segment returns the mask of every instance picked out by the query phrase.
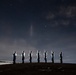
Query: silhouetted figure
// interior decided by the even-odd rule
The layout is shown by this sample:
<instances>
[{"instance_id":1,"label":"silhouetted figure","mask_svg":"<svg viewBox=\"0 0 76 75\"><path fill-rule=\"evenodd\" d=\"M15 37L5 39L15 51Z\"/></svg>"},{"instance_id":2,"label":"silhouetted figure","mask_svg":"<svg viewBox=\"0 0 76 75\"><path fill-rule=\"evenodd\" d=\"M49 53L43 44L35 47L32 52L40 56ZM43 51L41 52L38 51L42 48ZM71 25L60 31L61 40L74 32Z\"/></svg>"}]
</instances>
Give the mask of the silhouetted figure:
<instances>
[{"instance_id":1,"label":"silhouetted figure","mask_svg":"<svg viewBox=\"0 0 76 75\"><path fill-rule=\"evenodd\" d=\"M23 50L22 55L22 63L24 63L25 57L25 52Z\"/></svg>"},{"instance_id":2,"label":"silhouetted figure","mask_svg":"<svg viewBox=\"0 0 76 75\"><path fill-rule=\"evenodd\" d=\"M39 64L40 62L40 55L38 51L38 60L37 58L38 62Z\"/></svg>"},{"instance_id":3,"label":"silhouetted figure","mask_svg":"<svg viewBox=\"0 0 76 75\"><path fill-rule=\"evenodd\" d=\"M54 62L54 52L52 52L52 60L51 58L53 64Z\"/></svg>"},{"instance_id":4,"label":"silhouetted figure","mask_svg":"<svg viewBox=\"0 0 76 75\"><path fill-rule=\"evenodd\" d=\"M63 63L63 59L62 52L60 54L60 63Z\"/></svg>"},{"instance_id":5,"label":"silhouetted figure","mask_svg":"<svg viewBox=\"0 0 76 75\"><path fill-rule=\"evenodd\" d=\"M45 52L45 58L44 59L46 64L47 62L47 52Z\"/></svg>"},{"instance_id":6,"label":"silhouetted figure","mask_svg":"<svg viewBox=\"0 0 76 75\"><path fill-rule=\"evenodd\" d=\"M32 62L32 50L30 53L30 60L29 58L31 64Z\"/></svg>"},{"instance_id":7,"label":"silhouetted figure","mask_svg":"<svg viewBox=\"0 0 76 75\"><path fill-rule=\"evenodd\" d=\"M16 57L17 55L16 50L13 54L13 64L17 63L16 62Z\"/></svg>"}]
</instances>

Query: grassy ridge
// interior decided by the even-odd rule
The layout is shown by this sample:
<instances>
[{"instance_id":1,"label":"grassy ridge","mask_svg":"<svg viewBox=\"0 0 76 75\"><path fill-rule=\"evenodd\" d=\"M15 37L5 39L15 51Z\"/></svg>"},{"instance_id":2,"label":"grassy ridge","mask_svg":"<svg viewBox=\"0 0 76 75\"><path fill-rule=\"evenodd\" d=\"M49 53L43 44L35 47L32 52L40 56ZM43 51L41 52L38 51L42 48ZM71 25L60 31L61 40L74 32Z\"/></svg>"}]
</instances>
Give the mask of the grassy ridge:
<instances>
[{"instance_id":1,"label":"grassy ridge","mask_svg":"<svg viewBox=\"0 0 76 75\"><path fill-rule=\"evenodd\" d=\"M54 63L56 64L48 63L30 63L32 64L28 63L24 63L26 64L15 64L5 65L1 65L0 68L0 75L76 75L76 64L62 64Z\"/></svg>"}]
</instances>

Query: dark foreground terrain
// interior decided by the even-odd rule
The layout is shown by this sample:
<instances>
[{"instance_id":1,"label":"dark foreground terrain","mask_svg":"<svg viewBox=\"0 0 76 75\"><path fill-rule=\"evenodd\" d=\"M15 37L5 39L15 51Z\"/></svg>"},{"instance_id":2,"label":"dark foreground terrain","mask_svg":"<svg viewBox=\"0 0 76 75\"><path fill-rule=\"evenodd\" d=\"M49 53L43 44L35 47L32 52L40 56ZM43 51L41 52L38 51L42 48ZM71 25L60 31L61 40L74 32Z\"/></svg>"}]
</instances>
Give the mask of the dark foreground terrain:
<instances>
[{"instance_id":1,"label":"dark foreground terrain","mask_svg":"<svg viewBox=\"0 0 76 75\"><path fill-rule=\"evenodd\" d=\"M57 64L45 63L38 63L40 64L36 63L30 63L32 64L28 63L24 63L26 64L16 64L12 65L14 64L6 65L1 65L0 68L0 75L76 75L76 64L61 64L55 63Z\"/></svg>"}]
</instances>

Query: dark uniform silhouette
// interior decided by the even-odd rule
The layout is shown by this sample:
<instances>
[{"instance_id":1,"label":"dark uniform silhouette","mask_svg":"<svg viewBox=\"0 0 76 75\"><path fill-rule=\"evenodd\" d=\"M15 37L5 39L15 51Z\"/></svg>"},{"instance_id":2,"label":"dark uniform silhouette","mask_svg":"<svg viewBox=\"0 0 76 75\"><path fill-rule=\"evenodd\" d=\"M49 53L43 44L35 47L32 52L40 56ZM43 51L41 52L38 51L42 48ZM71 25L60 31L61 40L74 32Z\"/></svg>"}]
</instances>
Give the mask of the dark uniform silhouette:
<instances>
[{"instance_id":1,"label":"dark uniform silhouette","mask_svg":"<svg viewBox=\"0 0 76 75\"><path fill-rule=\"evenodd\" d=\"M44 59L46 64L47 62L47 53L45 51L45 58Z\"/></svg>"},{"instance_id":2,"label":"dark uniform silhouette","mask_svg":"<svg viewBox=\"0 0 76 75\"><path fill-rule=\"evenodd\" d=\"M25 57L25 52L23 50L22 55L22 63L24 63Z\"/></svg>"},{"instance_id":3,"label":"dark uniform silhouette","mask_svg":"<svg viewBox=\"0 0 76 75\"><path fill-rule=\"evenodd\" d=\"M16 62L16 57L17 55L16 50L13 54L13 64L17 63Z\"/></svg>"},{"instance_id":4,"label":"dark uniform silhouette","mask_svg":"<svg viewBox=\"0 0 76 75\"><path fill-rule=\"evenodd\" d=\"M60 54L60 63L63 63L63 59L62 52Z\"/></svg>"},{"instance_id":5,"label":"dark uniform silhouette","mask_svg":"<svg viewBox=\"0 0 76 75\"><path fill-rule=\"evenodd\" d=\"M30 59L29 60L31 64L32 62L32 50L30 53Z\"/></svg>"},{"instance_id":6,"label":"dark uniform silhouette","mask_svg":"<svg viewBox=\"0 0 76 75\"><path fill-rule=\"evenodd\" d=\"M38 62L39 64L40 62L40 55L38 51L38 60L37 58Z\"/></svg>"},{"instance_id":7,"label":"dark uniform silhouette","mask_svg":"<svg viewBox=\"0 0 76 75\"><path fill-rule=\"evenodd\" d=\"M51 59L53 64L54 62L54 52L52 52L52 58Z\"/></svg>"}]
</instances>

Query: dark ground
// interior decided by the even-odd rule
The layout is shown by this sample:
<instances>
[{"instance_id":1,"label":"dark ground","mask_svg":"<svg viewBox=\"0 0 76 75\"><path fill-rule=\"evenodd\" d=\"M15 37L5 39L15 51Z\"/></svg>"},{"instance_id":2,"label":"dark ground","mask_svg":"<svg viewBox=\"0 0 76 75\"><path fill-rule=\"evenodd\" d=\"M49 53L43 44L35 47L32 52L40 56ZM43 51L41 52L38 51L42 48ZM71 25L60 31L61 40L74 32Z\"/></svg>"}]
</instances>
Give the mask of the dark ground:
<instances>
[{"instance_id":1,"label":"dark ground","mask_svg":"<svg viewBox=\"0 0 76 75\"><path fill-rule=\"evenodd\" d=\"M36 63L30 63L32 64L28 63L24 63L26 64L15 64L5 65L1 65L0 68L0 75L76 75L76 64L62 64L54 63L56 64L46 63L38 63L40 64Z\"/></svg>"}]
</instances>

